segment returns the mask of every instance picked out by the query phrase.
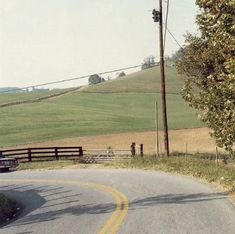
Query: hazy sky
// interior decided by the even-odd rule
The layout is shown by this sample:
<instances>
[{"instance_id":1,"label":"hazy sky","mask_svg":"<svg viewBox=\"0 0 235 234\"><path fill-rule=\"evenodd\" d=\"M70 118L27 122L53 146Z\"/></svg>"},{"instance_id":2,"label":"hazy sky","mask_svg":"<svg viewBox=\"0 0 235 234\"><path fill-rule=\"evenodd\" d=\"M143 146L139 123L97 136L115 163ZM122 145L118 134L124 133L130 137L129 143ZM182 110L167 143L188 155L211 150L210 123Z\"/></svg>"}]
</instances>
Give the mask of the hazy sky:
<instances>
[{"instance_id":1,"label":"hazy sky","mask_svg":"<svg viewBox=\"0 0 235 234\"><path fill-rule=\"evenodd\" d=\"M0 87L15 86L20 87L91 74L113 69L140 64L144 58L150 55L158 56L159 52L158 45L158 31L157 24L152 22L152 9L158 7L158 0L37 0L0 0ZM197 9L193 0L170 0L170 6L168 27L180 43L184 43L184 35L187 31L196 33L195 17ZM165 54L169 55L180 48L168 34ZM60 85L59 87L66 87L80 84L80 80Z\"/></svg>"}]
</instances>

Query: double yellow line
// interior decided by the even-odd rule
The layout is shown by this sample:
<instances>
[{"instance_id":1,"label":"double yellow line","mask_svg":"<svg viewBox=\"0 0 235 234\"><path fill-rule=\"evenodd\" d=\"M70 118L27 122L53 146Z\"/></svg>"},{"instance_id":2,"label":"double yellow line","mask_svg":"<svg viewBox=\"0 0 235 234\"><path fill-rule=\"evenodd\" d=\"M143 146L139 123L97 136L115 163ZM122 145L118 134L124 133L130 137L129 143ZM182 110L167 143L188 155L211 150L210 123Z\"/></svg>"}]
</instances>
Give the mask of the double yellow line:
<instances>
[{"instance_id":1,"label":"double yellow line","mask_svg":"<svg viewBox=\"0 0 235 234\"><path fill-rule=\"evenodd\" d=\"M101 229L98 233L101 234L113 234L117 233L127 215L128 211L128 200L126 196L126 195L115 189L109 186L108 186L101 184L87 182L77 181L52 180L43 180L13 179L15 180L7 179L0 179L0 182L4 182L25 183L35 183L60 184L80 186L85 188L98 190L109 194L115 199L116 203L116 207L110 218L109 218Z\"/></svg>"}]
</instances>

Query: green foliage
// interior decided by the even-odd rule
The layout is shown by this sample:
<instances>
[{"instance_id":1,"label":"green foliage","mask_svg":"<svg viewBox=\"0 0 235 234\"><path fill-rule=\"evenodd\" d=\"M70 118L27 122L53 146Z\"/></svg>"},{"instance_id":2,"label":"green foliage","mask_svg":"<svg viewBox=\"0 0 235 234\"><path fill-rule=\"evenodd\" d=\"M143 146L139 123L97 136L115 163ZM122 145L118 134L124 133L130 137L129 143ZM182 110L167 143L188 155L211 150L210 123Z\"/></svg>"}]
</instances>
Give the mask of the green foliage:
<instances>
[{"instance_id":1,"label":"green foliage","mask_svg":"<svg viewBox=\"0 0 235 234\"><path fill-rule=\"evenodd\" d=\"M97 84L105 81L105 79L101 77L97 74L94 74L90 76L88 80L89 84Z\"/></svg>"},{"instance_id":2,"label":"green foliage","mask_svg":"<svg viewBox=\"0 0 235 234\"><path fill-rule=\"evenodd\" d=\"M196 3L201 9L201 13L197 17L197 21L201 33L200 37L188 34L186 37L186 45L183 56L176 64L180 73L185 74L190 78L185 79L185 84L182 93L184 99L193 107L200 111L200 118L207 126L213 130L212 134L215 138L218 146L223 147L234 156L235 136L235 36L235 5L234 0L219 0L215 1L209 0L197 0Z\"/></svg>"},{"instance_id":3,"label":"green foliage","mask_svg":"<svg viewBox=\"0 0 235 234\"><path fill-rule=\"evenodd\" d=\"M165 59L165 63L168 64L172 62L173 63L178 62L176 61L180 60L184 53L184 48L181 48L175 52L171 57L166 57Z\"/></svg>"}]
</instances>

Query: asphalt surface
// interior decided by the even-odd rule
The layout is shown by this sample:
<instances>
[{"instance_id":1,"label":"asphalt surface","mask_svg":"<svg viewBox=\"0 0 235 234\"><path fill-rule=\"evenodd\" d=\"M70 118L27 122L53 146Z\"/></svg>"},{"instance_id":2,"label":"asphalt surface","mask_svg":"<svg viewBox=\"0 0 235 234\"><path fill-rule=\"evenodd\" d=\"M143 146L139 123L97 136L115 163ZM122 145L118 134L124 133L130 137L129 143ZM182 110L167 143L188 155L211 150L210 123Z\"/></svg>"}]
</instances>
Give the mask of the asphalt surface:
<instances>
[{"instance_id":1,"label":"asphalt surface","mask_svg":"<svg viewBox=\"0 0 235 234\"><path fill-rule=\"evenodd\" d=\"M0 174L0 192L20 202L25 207L18 219L0 229L0 234L60 233L75 234L111 233L136 234L140 233L167 234L211 234L235 234L235 208L224 193L218 192L209 186L187 177L180 176L157 172L134 170L102 170L86 169L74 170L64 169L62 170L36 171L23 171Z\"/></svg>"}]
</instances>

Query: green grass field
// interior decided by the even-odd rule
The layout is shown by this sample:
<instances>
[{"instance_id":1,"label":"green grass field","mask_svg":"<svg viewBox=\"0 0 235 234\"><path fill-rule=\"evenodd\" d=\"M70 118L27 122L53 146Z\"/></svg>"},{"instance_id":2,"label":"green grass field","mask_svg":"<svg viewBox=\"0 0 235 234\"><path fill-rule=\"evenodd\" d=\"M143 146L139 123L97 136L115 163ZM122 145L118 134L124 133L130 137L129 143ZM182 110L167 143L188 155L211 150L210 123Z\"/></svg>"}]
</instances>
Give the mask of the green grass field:
<instances>
[{"instance_id":1,"label":"green grass field","mask_svg":"<svg viewBox=\"0 0 235 234\"><path fill-rule=\"evenodd\" d=\"M153 93L160 92L160 71L158 66L153 68L137 72L116 80L99 84L98 85L90 86L88 88L83 90L83 92L96 92L100 93L100 92L104 93L109 92L113 93L114 92L124 92L147 93ZM166 91L169 93L175 93L179 94L183 84L183 77L178 74L177 73L175 68L171 66L167 66L165 71L166 75Z\"/></svg>"},{"instance_id":2,"label":"green grass field","mask_svg":"<svg viewBox=\"0 0 235 234\"><path fill-rule=\"evenodd\" d=\"M78 92L37 103L20 105L7 107L0 109L0 126L1 132L0 147L12 146L17 145L80 136L98 135L115 133L154 130L155 118L155 100L160 101L160 94L156 93L160 85L155 79L157 79L157 68L134 74L122 79L95 86L91 86L82 92ZM169 94L167 98L168 103L169 129L175 129L200 127L203 125L197 119L194 111L188 107L182 99L180 95ZM168 84L168 89L173 93L179 93L179 88L182 82L174 70L171 68L172 80ZM122 90L128 86L128 85L133 87L127 90Z\"/></svg>"}]
</instances>

